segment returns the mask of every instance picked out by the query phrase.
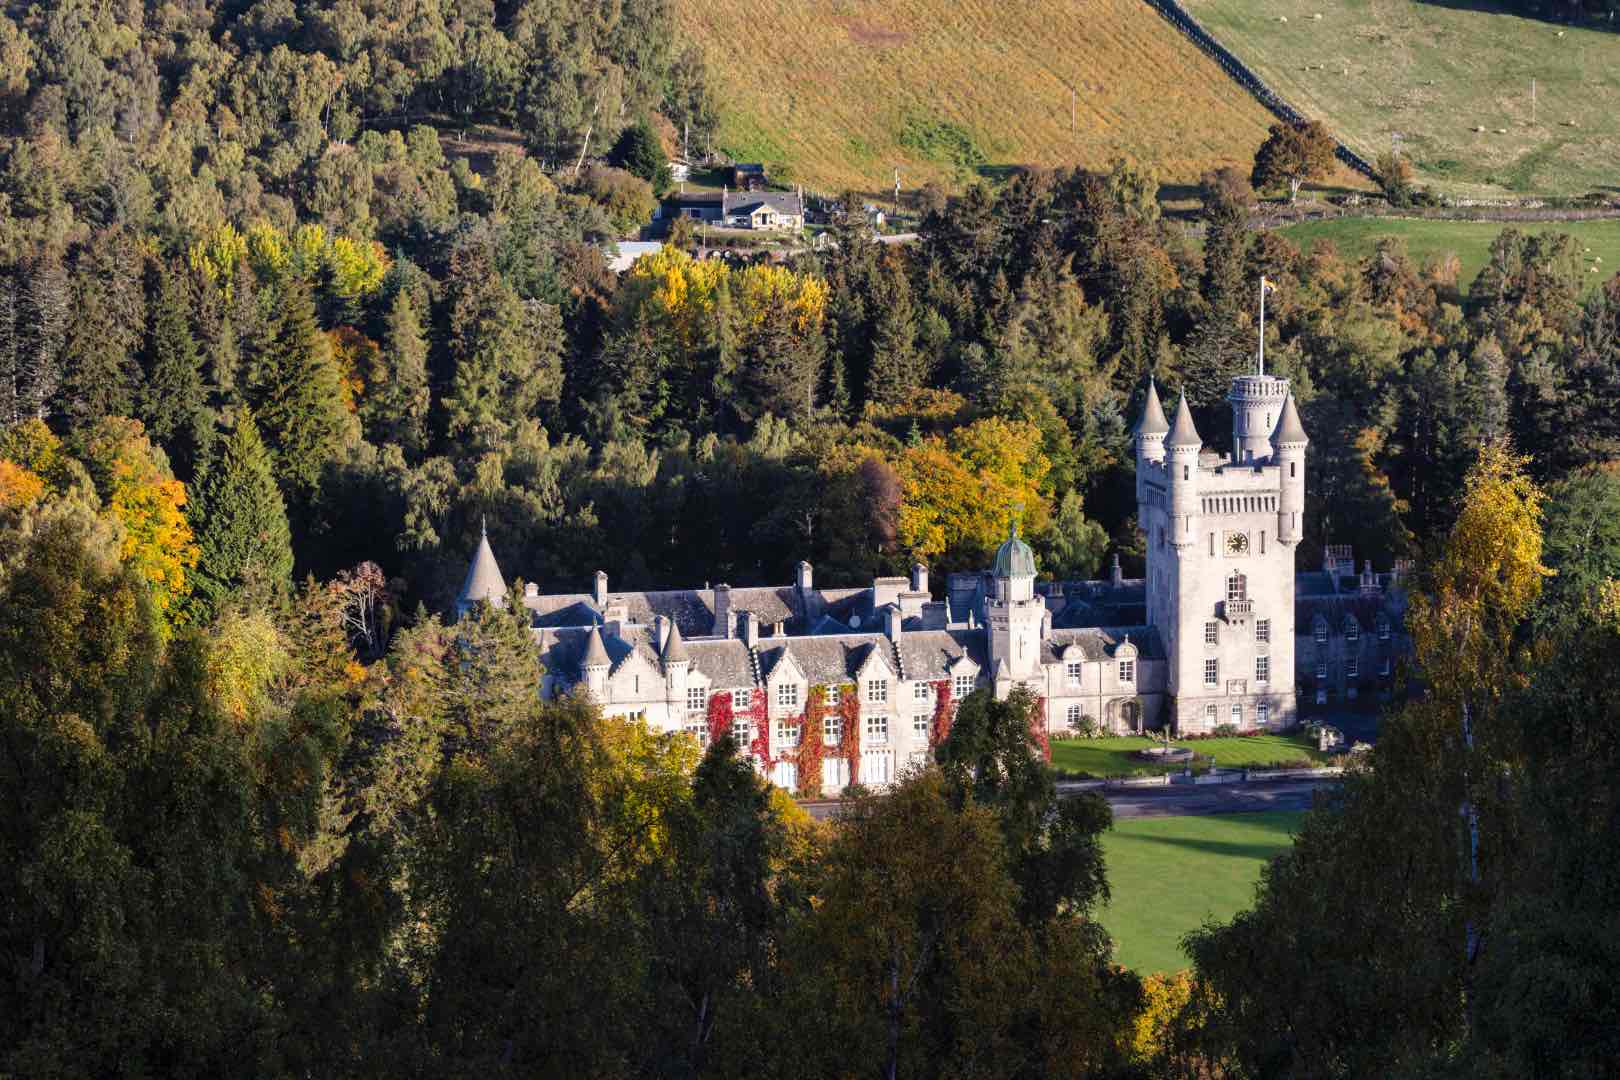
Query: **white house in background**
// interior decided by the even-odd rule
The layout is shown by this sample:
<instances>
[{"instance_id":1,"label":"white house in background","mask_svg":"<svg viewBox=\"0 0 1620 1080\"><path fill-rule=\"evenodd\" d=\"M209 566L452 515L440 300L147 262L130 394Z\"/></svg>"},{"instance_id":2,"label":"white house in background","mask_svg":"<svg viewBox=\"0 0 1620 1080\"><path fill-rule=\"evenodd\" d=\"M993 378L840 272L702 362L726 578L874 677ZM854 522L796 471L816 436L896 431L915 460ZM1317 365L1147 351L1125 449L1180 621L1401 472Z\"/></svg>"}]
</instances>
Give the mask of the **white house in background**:
<instances>
[{"instance_id":1,"label":"white house in background","mask_svg":"<svg viewBox=\"0 0 1620 1080\"><path fill-rule=\"evenodd\" d=\"M1021 685L1040 698L1050 733L1093 727L1124 734L1168 723L1187 734L1228 726L1280 730L1298 722L1298 683L1324 705L1388 689L1393 657L1405 650L1399 573L1354 575L1348 549L1329 548L1330 564L1320 573L1295 574L1294 551L1302 533L1306 437L1285 379L1241 375L1232 386L1235 438L1229 455L1205 451L1184 398L1171 425L1151 384L1137 434L1139 520L1147 540L1147 577L1125 580L1116 557L1108 580L1038 583L1034 554L1013 529L987 572L951 574L936 598L925 567L860 588L818 588L805 561L789 585L615 592L601 570L588 593L543 593L528 584L522 597L544 665L542 696L586 691L610 714L639 716L661 731L686 730L706 740L709 697L728 692L739 714L761 699L767 709L772 779L786 788L799 786L790 757L812 687L852 687L860 702L862 783L881 784L926 755L937 686L947 684L954 701L982 687L1002 698ZM505 603L507 589L486 536L482 538L457 601L458 616L477 602ZM823 788L834 792L847 781L847 765L830 756L823 760Z\"/></svg>"},{"instance_id":2,"label":"white house in background","mask_svg":"<svg viewBox=\"0 0 1620 1080\"><path fill-rule=\"evenodd\" d=\"M615 253L609 256L609 269L615 273L623 273L629 270L636 260L645 255L654 254L661 250L663 243L659 241L617 241Z\"/></svg>"}]
</instances>

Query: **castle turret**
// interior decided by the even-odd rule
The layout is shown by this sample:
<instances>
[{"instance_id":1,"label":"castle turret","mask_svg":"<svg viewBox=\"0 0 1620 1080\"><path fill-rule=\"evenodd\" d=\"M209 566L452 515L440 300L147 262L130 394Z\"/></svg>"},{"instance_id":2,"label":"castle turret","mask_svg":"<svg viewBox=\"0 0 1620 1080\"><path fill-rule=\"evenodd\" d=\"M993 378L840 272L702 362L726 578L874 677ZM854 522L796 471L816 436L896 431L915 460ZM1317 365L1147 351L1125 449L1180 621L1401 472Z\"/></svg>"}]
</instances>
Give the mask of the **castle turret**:
<instances>
[{"instance_id":1,"label":"castle turret","mask_svg":"<svg viewBox=\"0 0 1620 1080\"><path fill-rule=\"evenodd\" d=\"M1034 594L1035 562L1032 549L1018 537L1015 523L1008 538L998 550L993 567L994 596L985 603L987 620L990 630L989 650L993 668L1005 672L1010 679L1026 679L1036 674L1039 662L1042 627L1046 611L1045 601Z\"/></svg>"},{"instance_id":2,"label":"castle turret","mask_svg":"<svg viewBox=\"0 0 1620 1080\"><path fill-rule=\"evenodd\" d=\"M1288 395L1288 383L1284 379L1257 374L1234 377L1228 399L1232 408L1233 422L1232 463L1237 464L1258 464L1268 459L1272 451L1271 437L1284 402Z\"/></svg>"},{"instance_id":3,"label":"castle turret","mask_svg":"<svg viewBox=\"0 0 1620 1080\"><path fill-rule=\"evenodd\" d=\"M1167 470L1170 495L1170 542L1174 547L1184 548L1193 544L1197 521L1198 493L1198 458L1203 444L1194 424L1184 392L1179 402L1174 422L1165 443L1168 460Z\"/></svg>"},{"instance_id":4,"label":"castle turret","mask_svg":"<svg viewBox=\"0 0 1620 1080\"><path fill-rule=\"evenodd\" d=\"M1293 395L1289 394L1282 405L1277 423L1271 437L1273 459L1279 468L1280 486L1278 509L1277 539L1279 543L1291 546L1301 540L1305 498L1305 456L1308 439L1301 423Z\"/></svg>"},{"instance_id":5,"label":"castle turret","mask_svg":"<svg viewBox=\"0 0 1620 1080\"><path fill-rule=\"evenodd\" d=\"M1146 487L1153 466L1162 464L1165 458L1164 441L1170 430L1153 379L1149 377L1147 395L1136 431L1137 497L1139 505L1145 500Z\"/></svg>"},{"instance_id":6,"label":"castle turret","mask_svg":"<svg viewBox=\"0 0 1620 1080\"><path fill-rule=\"evenodd\" d=\"M496 607L502 607L506 601L507 587L490 546L487 535L487 527L481 525L481 537L462 587L456 601L455 612L458 619L479 601L484 600Z\"/></svg>"},{"instance_id":7,"label":"castle turret","mask_svg":"<svg viewBox=\"0 0 1620 1080\"><path fill-rule=\"evenodd\" d=\"M585 653L582 659L582 671L587 688L591 695L599 701L605 700L606 695L607 679L611 664L598 626L593 625L587 638Z\"/></svg>"}]
</instances>

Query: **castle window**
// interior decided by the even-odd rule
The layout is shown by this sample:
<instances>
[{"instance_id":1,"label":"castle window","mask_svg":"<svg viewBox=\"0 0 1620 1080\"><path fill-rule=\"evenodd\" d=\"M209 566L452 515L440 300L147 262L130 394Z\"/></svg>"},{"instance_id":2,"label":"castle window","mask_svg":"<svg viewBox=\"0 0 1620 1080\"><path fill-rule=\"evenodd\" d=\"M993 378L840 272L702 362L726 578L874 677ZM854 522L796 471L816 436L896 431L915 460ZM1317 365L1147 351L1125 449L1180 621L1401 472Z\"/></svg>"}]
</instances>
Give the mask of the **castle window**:
<instances>
[{"instance_id":1,"label":"castle window","mask_svg":"<svg viewBox=\"0 0 1620 1080\"><path fill-rule=\"evenodd\" d=\"M1354 679L1359 677L1359 660L1354 657L1346 659L1346 675L1347 679Z\"/></svg>"},{"instance_id":2,"label":"castle window","mask_svg":"<svg viewBox=\"0 0 1620 1080\"><path fill-rule=\"evenodd\" d=\"M785 747L799 745L801 729L800 725L778 720L775 725L775 745Z\"/></svg>"},{"instance_id":3,"label":"castle window","mask_svg":"<svg viewBox=\"0 0 1620 1080\"><path fill-rule=\"evenodd\" d=\"M932 695L932 689L930 684L925 681L919 681L914 683L913 692L914 700L919 701L926 701L930 699Z\"/></svg>"},{"instance_id":4,"label":"castle window","mask_svg":"<svg viewBox=\"0 0 1620 1080\"><path fill-rule=\"evenodd\" d=\"M865 720L865 742L872 744L886 744L888 740L888 718L884 716L867 716Z\"/></svg>"},{"instance_id":5,"label":"castle window","mask_svg":"<svg viewBox=\"0 0 1620 1080\"><path fill-rule=\"evenodd\" d=\"M732 727L732 735L739 752L747 753L751 740L750 722L746 719L734 720Z\"/></svg>"},{"instance_id":6,"label":"castle window","mask_svg":"<svg viewBox=\"0 0 1620 1080\"><path fill-rule=\"evenodd\" d=\"M1207 658L1204 662L1204 684L1207 686L1216 686L1219 681L1219 662L1217 658Z\"/></svg>"},{"instance_id":7,"label":"castle window","mask_svg":"<svg viewBox=\"0 0 1620 1080\"><path fill-rule=\"evenodd\" d=\"M1118 662L1118 676L1119 682L1128 684L1136 681L1135 659L1123 659Z\"/></svg>"},{"instance_id":8,"label":"castle window","mask_svg":"<svg viewBox=\"0 0 1620 1080\"><path fill-rule=\"evenodd\" d=\"M1378 639L1381 641L1389 641L1391 630L1389 620L1385 616L1380 616L1377 623Z\"/></svg>"},{"instance_id":9,"label":"castle window","mask_svg":"<svg viewBox=\"0 0 1620 1080\"><path fill-rule=\"evenodd\" d=\"M1247 599L1246 588L1246 576L1235 572L1227 577L1227 589L1226 593L1228 601L1241 601Z\"/></svg>"},{"instance_id":10,"label":"castle window","mask_svg":"<svg viewBox=\"0 0 1620 1080\"><path fill-rule=\"evenodd\" d=\"M1262 529L1259 534L1259 551L1262 555L1266 554L1266 532Z\"/></svg>"},{"instance_id":11,"label":"castle window","mask_svg":"<svg viewBox=\"0 0 1620 1080\"><path fill-rule=\"evenodd\" d=\"M1262 683L1269 682L1270 664L1270 656L1260 656L1256 658L1256 681Z\"/></svg>"},{"instance_id":12,"label":"castle window","mask_svg":"<svg viewBox=\"0 0 1620 1080\"><path fill-rule=\"evenodd\" d=\"M871 703L885 703L888 699L888 682L884 679L873 679L867 681L867 701Z\"/></svg>"},{"instance_id":13,"label":"castle window","mask_svg":"<svg viewBox=\"0 0 1620 1080\"><path fill-rule=\"evenodd\" d=\"M1077 728L1081 726L1083 718L1083 711L1081 706L1077 704L1073 704L1067 707L1066 714L1066 718L1068 725L1072 728Z\"/></svg>"},{"instance_id":14,"label":"castle window","mask_svg":"<svg viewBox=\"0 0 1620 1080\"><path fill-rule=\"evenodd\" d=\"M1214 704L1206 704L1203 710L1204 720L1207 727L1212 728L1217 724L1218 718L1218 707Z\"/></svg>"},{"instance_id":15,"label":"castle window","mask_svg":"<svg viewBox=\"0 0 1620 1080\"><path fill-rule=\"evenodd\" d=\"M1269 619L1260 619L1256 621L1255 628L1256 641L1260 643L1269 643L1271 639L1271 628Z\"/></svg>"},{"instance_id":16,"label":"castle window","mask_svg":"<svg viewBox=\"0 0 1620 1080\"><path fill-rule=\"evenodd\" d=\"M823 717L823 744L827 746L837 746L841 740L842 734L842 716L835 714L830 714Z\"/></svg>"},{"instance_id":17,"label":"castle window","mask_svg":"<svg viewBox=\"0 0 1620 1080\"><path fill-rule=\"evenodd\" d=\"M1380 662L1379 675L1382 677L1388 677L1391 673L1391 660L1387 657L1383 657Z\"/></svg>"},{"instance_id":18,"label":"castle window","mask_svg":"<svg viewBox=\"0 0 1620 1080\"><path fill-rule=\"evenodd\" d=\"M745 710L751 708L752 700L752 689L745 688L733 692L733 708L737 710Z\"/></svg>"},{"instance_id":19,"label":"castle window","mask_svg":"<svg viewBox=\"0 0 1620 1080\"><path fill-rule=\"evenodd\" d=\"M1069 686L1080 686L1082 677L1082 664L1077 662L1071 662L1066 664L1066 681Z\"/></svg>"},{"instance_id":20,"label":"castle window","mask_svg":"<svg viewBox=\"0 0 1620 1080\"><path fill-rule=\"evenodd\" d=\"M687 691L687 711L696 712L702 711L706 708L707 700L707 695L705 687L689 687Z\"/></svg>"},{"instance_id":21,"label":"castle window","mask_svg":"<svg viewBox=\"0 0 1620 1080\"><path fill-rule=\"evenodd\" d=\"M953 696L959 700L966 697L972 692L974 679L972 675L960 674L953 677Z\"/></svg>"},{"instance_id":22,"label":"castle window","mask_svg":"<svg viewBox=\"0 0 1620 1080\"><path fill-rule=\"evenodd\" d=\"M1263 728L1267 726L1269 722L1269 703L1261 702L1256 705L1256 718L1257 726Z\"/></svg>"},{"instance_id":23,"label":"castle window","mask_svg":"<svg viewBox=\"0 0 1620 1080\"><path fill-rule=\"evenodd\" d=\"M1294 478L1297 474L1297 463L1293 462L1290 462L1290 478Z\"/></svg>"},{"instance_id":24,"label":"castle window","mask_svg":"<svg viewBox=\"0 0 1620 1080\"><path fill-rule=\"evenodd\" d=\"M777 706L782 707L797 707L799 703L799 686L795 683L782 683L777 686Z\"/></svg>"},{"instance_id":25,"label":"castle window","mask_svg":"<svg viewBox=\"0 0 1620 1080\"><path fill-rule=\"evenodd\" d=\"M1315 673L1316 679L1325 679L1327 676L1327 665L1325 661L1319 660L1316 665Z\"/></svg>"},{"instance_id":26,"label":"castle window","mask_svg":"<svg viewBox=\"0 0 1620 1080\"><path fill-rule=\"evenodd\" d=\"M1317 645L1326 644L1328 640L1328 629L1325 622L1318 621L1315 625L1314 632L1314 639Z\"/></svg>"},{"instance_id":27,"label":"castle window","mask_svg":"<svg viewBox=\"0 0 1620 1080\"><path fill-rule=\"evenodd\" d=\"M1327 701L1327 689L1319 687L1316 691L1315 696L1315 703L1318 705L1324 705Z\"/></svg>"},{"instance_id":28,"label":"castle window","mask_svg":"<svg viewBox=\"0 0 1620 1080\"><path fill-rule=\"evenodd\" d=\"M1358 623L1352 619L1347 619L1344 630L1346 640L1350 642L1355 642L1359 640L1359 632L1360 628Z\"/></svg>"},{"instance_id":29,"label":"castle window","mask_svg":"<svg viewBox=\"0 0 1620 1080\"><path fill-rule=\"evenodd\" d=\"M700 720L690 718L683 726L683 731L692 736L703 746L707 746L708 740L708 732L707 725Z\"/></svg>"},{"instance_id":30,"label":"castle window","mask_svg":"<svg viewBox=\"0 0 1620 1080\"><path fill-rule=\"evenodd\" d=\"M1230 707L1230 722L1236 727L1240 729L1243 727L1243 707L1241 703L1233 703Z\"/></svg>"},{"instance_id":31,"label":"castle window","mask_svg":"<svg viewBox=\"0 0 1620 1080\"><path fill-rule=\"evenodd\" d=\"M918 713L913 715L913 736L926 738L929 733L931 725L931 714L925 713Z\"/></svg>"},{"instance_id":32,"label":"castle window","mask_svg":"<svg viewBox=\"0 0 1620 1080\"><path fill-rule=\"evenodd\" d=\"M1214 621L1206 621L1204 624L1204 644L1213 646L1218 644L1218 622Z\"/></svg>"},{"instance_id":33,"label":"castle window","mask_svg":"<svg viewBox=\"0 0 1620 1080\"><path fill-rule=\"evenodd\" d=\"M823 699L829 709L838 704L838 687L830 685L827 689L827 696Z\"/></svg>"}]
</instances>

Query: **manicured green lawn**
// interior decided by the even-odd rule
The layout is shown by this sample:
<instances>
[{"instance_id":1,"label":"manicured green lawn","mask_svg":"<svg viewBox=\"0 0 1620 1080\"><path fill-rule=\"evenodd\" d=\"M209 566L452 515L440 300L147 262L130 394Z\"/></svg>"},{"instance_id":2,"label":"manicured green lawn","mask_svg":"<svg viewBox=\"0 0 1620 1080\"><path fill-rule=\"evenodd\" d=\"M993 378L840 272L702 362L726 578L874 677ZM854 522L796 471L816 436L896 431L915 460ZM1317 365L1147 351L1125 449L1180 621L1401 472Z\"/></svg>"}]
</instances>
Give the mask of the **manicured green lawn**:
<instances>
[{"instance_id":1,"label":"manicured green lawn","mask_svg":"<svg viewBox=\"0 0 1620 1080\"><path fill-rule=\"evenodd\" d=\"M1159 743L1144 736L1124 736L1082 740L1051 742L1052 764L1055 769L1099 777L1151 775L1165 771L1164 767L1136 758L1134 752ZM1218 767L1259 767L1286 761L1322 761L1326 756L1316 751L1311 740L1301 734L1267 735L1175 741L1174 745L1190 748L1202 757L1213 757Z\"/></svg>"},{"instance_id":2,"label":"manicured green lawn","mask_svg":"<svg viewBox=\"0 0 1620 1080\"><path fill-rule=\"evenodd\" d=\"M1301 812L1263 812L1189 817L1134 818L1121 820L1102 838L1113 901L1101 912L1101 920L1115 941L1117 961L1141 973L1178 970L1191 964L1178 945L1181 937L1211 918L1225 920L1251 905L1263 863L1289 846L1303 816Z\"/></svg>"},{"instance_id":3,"label":"manicured green lawn","mask_svg":"<svg viewBox=\"0 0 1620 1080\"><path fill-rule=\"evenodd\" d=\"M1576 238L1583 249L1583 275L1589 288L1596 287L1620 272L1620 219L1583 221L1522 223L1446 221L1421 219L1368 218L1309 221L1276 230L1308 251L1318 241L1331 240L1342 256L1355 261L1370 255L1381 238L1394 235L1405 239L1411 259L1420 266L1429 255L1456 254L1461 263L1459 281L1465 290L1487 262L1490 244L1504 230L1511 227L1525 233L1552 231L1568 233Z\"/></svg>"}]
</instances>

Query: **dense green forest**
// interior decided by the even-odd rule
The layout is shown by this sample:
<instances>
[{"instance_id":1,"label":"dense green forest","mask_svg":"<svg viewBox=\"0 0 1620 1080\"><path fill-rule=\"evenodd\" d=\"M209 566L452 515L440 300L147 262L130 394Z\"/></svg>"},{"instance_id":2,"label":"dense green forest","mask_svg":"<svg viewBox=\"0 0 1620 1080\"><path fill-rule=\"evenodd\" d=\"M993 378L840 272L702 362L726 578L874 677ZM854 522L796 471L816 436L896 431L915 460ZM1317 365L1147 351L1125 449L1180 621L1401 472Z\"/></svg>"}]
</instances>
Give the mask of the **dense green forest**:
<instances>
[{"instance_id":1,"label":"dense green forest","mask_svg":"<svg viewBox=\"0 0 1620 1080\"><path fill-rule=\"evenodd\" d=\"M663 253L616 277L603 253L655 206L649 181L598 159L627 132L707 131L717 106L662 2L92 4L0 5L0 803L0 1076L255 1075L888 1075L1360 1075L1480 1065L1517 1076L1616 1029L1601 960L1613 869L1591 839L1612 830L1614 606L1620 276L1594 288L1569 237L1504 232L1466 292L1447 259L1416 265L1395 241L1357 262L1247 227L1248 180L1230 171L1205 177L1202 242L1162 217L1152 171L1122 162L1022 174L948 198L931 191L918 244L877 245L860 217L834 220L830 245L781 265ZM1056 801L1029 731L1030 702L968 699L930 769L830 830L808 821L728 752L598 716L586 701L535 702L536 658L522 623L487 608L452 628L441 620L483 522L510 576L575 589L600 567L621 587L786 581L801 557L828 583L858 583L921 558L940 570L982 567L1017 506L1046 575L1086 576L1114 550L1139 567L1129 430L1148 375L1191 400L1207 444L1225 442L1227 380L1252 363L1256 283L1275 281L1266 323L1268 368L1293 380L1311 442L1305 566L1336 542L1378 561L1417 556L1434 603L1465 593L1495 637L1448 650L1442 616L1421 661L1435 691L1396 722L1372 773L1312 821L1298 854L1271 872L1255 914L1192 942L1199 978L1183 1009L1115 966L1091 911L1106 894L1100 801ZM1521 506L1507 521L1557 574L1504 599L1486 586L1510 560L1468 514L1478 492ZM1475 801L1485 826L1484 878L1460 879L1457 807ZM1390 971L1435 956L1395 992L1356 976L1369 955ZM1404 879L1343 855L1409 849ZM1331 925L1308 924L1324 881L1341 889ZM1464 704L1480 718L1481 746L1463 749L1454 716ZM1465 964L1461 941L1486 923L1500 928ZM1602 796L1579 804L1550 795L1580 783ZM513 134L469 145L469 123Z\"/></svg>"}]
</instances>

